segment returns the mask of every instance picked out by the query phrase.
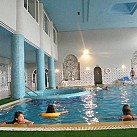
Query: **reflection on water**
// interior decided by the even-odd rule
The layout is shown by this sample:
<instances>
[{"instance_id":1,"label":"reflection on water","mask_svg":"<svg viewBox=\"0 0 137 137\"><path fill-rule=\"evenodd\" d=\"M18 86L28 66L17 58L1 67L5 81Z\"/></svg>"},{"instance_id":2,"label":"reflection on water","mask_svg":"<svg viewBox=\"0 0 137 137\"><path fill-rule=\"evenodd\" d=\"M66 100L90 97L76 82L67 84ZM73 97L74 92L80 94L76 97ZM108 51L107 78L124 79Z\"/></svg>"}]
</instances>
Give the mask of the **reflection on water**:
<instances>
[{"instance_id":1,"label":"reflection on water","mask_svg":"<svg viewBox=\"0 0 137 137\"><path fill-rule=\"evenodd\" d=\"M84 118L87 123L91 123L91 121L94 122L92 121L97 122L99 121L97 120L99 119L95 118L95 113L94 115L95 111L93 110L97 107L96 103L95 105L93 101L95 94L92 92L90 95L86 96L83 98L80 99L84 102L83 104L85 112L85 114L87 115L83 116L83 120Z\"/></svg>"},{"instance_id":2,"label":"reflection on water","mask_svg":"<svg viewBox=\"0 0 137 137\"><path fill-rule=\"evenodd\" d=\"M97 113L93 110L98 106L92 101L94 100L94 96L97 95L93 92L91 92L91 94L86 96L80 99L84 102L83 104L85 112L85 114L87 115L83 116L83 120L84 118L87 123L95 122L99 122L99 120L95 117L95 113Z\"/></svg>"},{"instance_id":3,"label":"reflection on water","mask_svg":"<svg viewBox=\"0 0 137 137\"><path fill-rule=\"evenodd\" d=\"M128 100L129 100L128 97L128 92L126 88L126 86L121 86L120 89L121 93L121 97L122 101L121 99L121 104L127 104Z\"/></svg>"}]
</instances>

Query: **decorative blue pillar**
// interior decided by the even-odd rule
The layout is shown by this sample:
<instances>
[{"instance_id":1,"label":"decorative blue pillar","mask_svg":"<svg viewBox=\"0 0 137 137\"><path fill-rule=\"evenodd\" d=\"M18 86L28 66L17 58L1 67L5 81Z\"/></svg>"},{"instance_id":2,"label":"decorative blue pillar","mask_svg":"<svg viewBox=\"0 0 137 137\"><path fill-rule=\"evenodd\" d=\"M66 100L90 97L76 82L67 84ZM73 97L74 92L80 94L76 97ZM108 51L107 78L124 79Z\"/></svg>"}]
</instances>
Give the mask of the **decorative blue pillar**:
<instances>
[{"instance_id":1,"label":"decorative blue pillar","mask_svg":"<svg viewBox=\"0 0 137 137\"><path fill-rule=\"evenodd\" d=\"M17 99L22 98L25 96L25 84L24 67L24 36L21 34L14 34L12 39L11 52L11 64L12 62L11 67L11 94L13 99Z\"/></svg>"},{"instance_id":2,"label":"decorative blue pillar","mask_svg":"<svg viewBox=\"0 0 137 137\"><path fill-rule=\"evenodd\" d=\"M45 89L45 66L44 55L44 51L43 51L39 49L37 49L36 53L36 57L37 71L37 90L41 90L44 91Z\"/></svg>"},{"instance_id":3,"label":"decorative blue pillar","mask_svg":"<svg viewBox=\"0 0 137 137\"><path fill-rule=\"evenodd\" d=\"M54 63L54 58L52 57L48 57L48 70L49 84L49 88L54 88L54 90L56 86L55 85L55 76Z\"/></svg>"}]
</instances>

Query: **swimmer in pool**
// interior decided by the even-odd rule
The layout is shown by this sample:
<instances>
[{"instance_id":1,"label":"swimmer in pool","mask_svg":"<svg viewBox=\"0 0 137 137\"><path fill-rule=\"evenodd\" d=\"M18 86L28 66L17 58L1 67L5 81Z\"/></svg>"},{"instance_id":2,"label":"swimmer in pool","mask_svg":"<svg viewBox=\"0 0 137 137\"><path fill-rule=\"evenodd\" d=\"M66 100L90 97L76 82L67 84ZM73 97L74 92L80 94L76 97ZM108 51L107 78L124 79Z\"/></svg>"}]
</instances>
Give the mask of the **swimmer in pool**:
<instances>
[{"instance_id":1,"label":"swimmer in pool","mask_svg":"<svg viewBox=\"0 0 137 137\"><path fill-rule=\"evenodd\" d=\"M19 112L15 112L14 116L14 120L10 122L4 122L1 124L26 124L31 125L35 122L32 122L26 119L24 119L24 114L22 112L18 111Z\"/></svg>"},{"instance_id":2,"label":"swimmer in pool","mask_svg":"<svg viewBox=\"0 0 137 137\"><path fill-rule=\"evenodd\" d=\"M120 120L125 121L129 121L137 119L137 116L131 114L131 110L128 104L125 104L122 109L123 114L124 115L120 117Z\"/></svg>"},{"instance_id":3,"label":"swimmer in pool","mask_svg":"<svg viewBox=\"0 0 137 137\"><path fill-rule=\"evenodd\" d=\"M46 112L43 112L38 115L41 116L46 113L56 113L54 106L55 105L49 105L47 108ZM62 114L69 112L67 111L64 111L60 112L56 112Z\"/></svg>"}]
</instances>

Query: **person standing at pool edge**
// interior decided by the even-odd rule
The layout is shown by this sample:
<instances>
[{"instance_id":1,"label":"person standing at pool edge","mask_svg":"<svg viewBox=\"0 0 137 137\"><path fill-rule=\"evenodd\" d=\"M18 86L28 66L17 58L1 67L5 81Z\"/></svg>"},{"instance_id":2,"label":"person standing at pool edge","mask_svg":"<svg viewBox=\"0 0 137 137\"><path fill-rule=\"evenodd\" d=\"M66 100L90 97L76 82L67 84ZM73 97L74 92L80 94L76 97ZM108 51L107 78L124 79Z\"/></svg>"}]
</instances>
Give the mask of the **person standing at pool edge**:
<instances>
[{"instance_id":1,"label":"person standing at pool edge","mask_svg":"<svg viewBox=\"0 0 137 137\"><path fill-rule=\"evenodd\" d=\"M131 68L130 75L132 83L133 84L134 83L135 71L134 72L133 68Z\"/></svg>"}]
</instances>

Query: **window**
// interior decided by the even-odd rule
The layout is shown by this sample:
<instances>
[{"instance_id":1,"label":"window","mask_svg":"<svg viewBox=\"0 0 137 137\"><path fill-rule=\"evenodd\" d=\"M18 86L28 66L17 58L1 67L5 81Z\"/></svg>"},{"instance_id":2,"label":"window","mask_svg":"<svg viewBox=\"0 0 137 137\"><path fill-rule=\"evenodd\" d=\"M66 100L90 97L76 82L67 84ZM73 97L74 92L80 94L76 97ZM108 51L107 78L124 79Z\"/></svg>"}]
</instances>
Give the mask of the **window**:
<instances>
[{"instance_id":1,"label":"window","mask_svg":"<svg viewBox=\"0 0 137 137\"><path fill-rule=\"evenodd\" d=\"M38 13L39 9L39 4L37 0L36 0L36 4L35 15L36 20L38 23L38 15L39 11Z\"/></svg>"},{"instance_id":2,"label":"window","mask_svg":"<svg viewBox=\"0 0 137 137\"><path fill-rule=\"evenodd\" d=\"M38 22L38 15L39 11L38 13L39 9L39 4L38 0L24 0L24 6L26 9L37 22Z\"/></svg>"},{"instance_id":3,"label":"window","mask_svg":"<svg viewBox=\"0 0 137 137\"><path fill-rule=\"evenodd\" d=\"M44 11L44 16L43 25L43 29L50 37L49 25L49 21L48 17Z\"/></svg>"},{"instance_id":4,"label":"window","mask_svg":"<svg viewBox=\"0 0 137 137\"><path fill-rule=\"evenodd\" d=\"M24 0L24 6L27 10L28 9L28 5L27 7L28 3L27 5L28 1L29 0Z\"/></svg>"},{"instance_id":5,"label":"window","mask_svg":"<svg viewBox=\"0 0 137 137\"><path fill-rule=\"evenodd\" d=\"M35 18L35 0L28 0L28 12L33 16L31 17Z\"/></svg>"},{"instance_id":6,"label":"window","mask_svg":"<svg viewBox=\"0 0 137 137\"><path fill-rule=\"evenodd\" d=\"M53 39L54 43L57 43L57 33L55 29L53 29Z\"/></svg>"},{"instance_id":7,"label":"window","mask_svg":"<svg viewBox=\"0 0 137 137\"><path fill-rule=\"evenodd\" d=\"M44 29L44 30L48 35L48 30L49 32L48 28L49 24L48 26L49 22L48 19L45 13L44 15L44 19L43 23L44 27L43 25Z\"/></svg>"}]
</instances>

